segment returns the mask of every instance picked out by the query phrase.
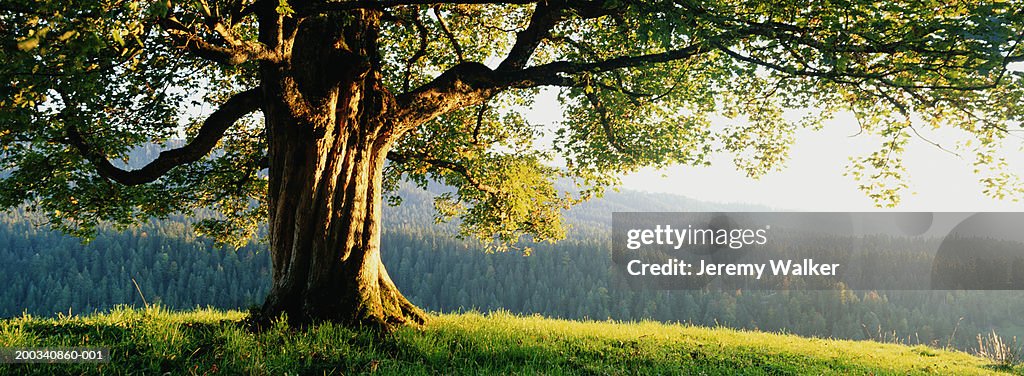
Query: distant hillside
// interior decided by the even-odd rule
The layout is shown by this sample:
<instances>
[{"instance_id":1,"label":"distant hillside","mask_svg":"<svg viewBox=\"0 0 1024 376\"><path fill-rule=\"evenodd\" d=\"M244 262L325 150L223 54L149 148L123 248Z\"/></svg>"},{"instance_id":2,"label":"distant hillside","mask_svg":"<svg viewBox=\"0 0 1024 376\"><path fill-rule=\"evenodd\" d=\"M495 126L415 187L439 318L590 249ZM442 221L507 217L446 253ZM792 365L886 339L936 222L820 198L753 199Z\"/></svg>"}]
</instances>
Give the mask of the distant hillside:
<instances>
[{"instance_id":1,"label":"distant hillside","mask_svg":"<svg viewBox=\"0 0 1024 376\"><path fill-rule=\"evenodd\" d=\"M769 207L747 204L705 202L678 195L610 189L601 197L590 200L563 211L564 222L572 228L584 228L589 230L600 229L610 230L612 216L612 212L696 212L719 211L724 212L763 211L772 211ZM403 199L400 205L393 207L385 207L385 223L413 223L447 229L454 229L451 224L434 224L433 197L445 188L433 186L426 190L405 184L397 193ZM575 235L570 231L570 236Z\"/></svg>"},{"instance_id":2,"label":"distant hillside","mask_svg":"<svg viewBox=\"0 0 1024 376\"><path fill-rule=\"evenodd\" d=\"M437 315L422 329L407 328L387 337L327 324L303 331L280 324L254 335L242 326L243 313L206 310L176 313L159 309L139 310L116 310L109 314L53 319L22 318L0 321L0 347L51 347L82 346L110 348L110 364L45 364L0 365L0 374L38 375L221 374L272 375L367 374L390 375L485 374L636 375L807 375L1011 375L1022 371L964 353L926 347L806 338L789 335L646 322L630 323L555 320L534 316L523 317L506 313Z\"/></svg>"}]
</instances>

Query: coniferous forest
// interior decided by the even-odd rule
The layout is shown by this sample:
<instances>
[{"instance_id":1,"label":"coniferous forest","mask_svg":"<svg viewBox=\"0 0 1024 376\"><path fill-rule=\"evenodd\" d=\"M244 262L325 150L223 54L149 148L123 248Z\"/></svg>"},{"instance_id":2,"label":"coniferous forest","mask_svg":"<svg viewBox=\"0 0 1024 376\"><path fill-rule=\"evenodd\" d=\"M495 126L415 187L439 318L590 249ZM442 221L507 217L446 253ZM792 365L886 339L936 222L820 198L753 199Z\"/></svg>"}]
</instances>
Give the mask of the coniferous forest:
<instances>
[{"instance_id":1,"label":"coniferous forest","mask_svg":"<svg viewBox=\"0 0 1024 376\"><path fill-rule=\"evenodd\" d=\"M750 210L749 205L710 205L673 196L632 192L610 193L606 198L569 210L570 238L555 244L532 244L529 256L520 251L485 253L478 244L457 239L452 224L434 224L429 193L403 188L403 203L386 212L383 258L398 286L412 301L431 311L503 310L571 319L654 320L792 333L807 336L876 340L971 349L976 343L976 334L995 330L1003 336L1024 335L1024 291L747 291L743 290L661 291L631 289L612 269L606 216L617 210ZM261 302L270 287L270 260L264 244L255 242L236 250L216 247L210 240L195 236L186 217L155 221L122 232L104 228L89 243L48 229L32 213L18 212L5 213L0 220L0 273L6 286L0 290L0 317L103 311L124 303L140 307L147 303L178 310L201 306L244 310Z\"/></svg>"}]
</instances>

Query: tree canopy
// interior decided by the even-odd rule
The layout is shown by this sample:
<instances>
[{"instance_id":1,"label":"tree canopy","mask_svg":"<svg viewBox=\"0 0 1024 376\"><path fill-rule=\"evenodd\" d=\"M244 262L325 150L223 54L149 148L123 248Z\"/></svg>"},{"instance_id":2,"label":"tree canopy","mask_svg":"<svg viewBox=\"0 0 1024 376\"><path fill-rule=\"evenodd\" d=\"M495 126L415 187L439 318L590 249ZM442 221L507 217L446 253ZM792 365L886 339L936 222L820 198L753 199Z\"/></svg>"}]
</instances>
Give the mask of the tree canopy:
<instances>
[{"instance_id":1,"label":"tree canopy","mask_svg":"<svg viewBox=\"0 0 1024 376\"><path fill-rule=\"evenodd\" d=\"M850 171L865 192L882 205L896 205L907 178L899 155L922 127L949 127L963 130L963 154L973 156L987 193L998 198L1023 192L998 152L1020 124L1024 76L1007 67L1024 59L1024 5L1016 1L865 1L657 0L509 1L337 0L54 1L4 0L0 8L0 137L4 175L0 180L0 206L13 207L26 203L47 213L53 226L87 236L100 220L127 225L148 217L213 208L224 215L201 222L201 230L223 240L250 237L267 214L267 132L261 121L267 92L258 87L271 67L289 67L327 53L294 42L307 26L326 22L342 35L358 20L373 18L370 53L337 35L325 34L337 56L356 56L297 75L280 95L338 71L379 71L392 110L388 117L408 128L387 154L384 187L394 189L402 179L424 185L436 180L454 188L436 200L439 219L460 218L464 234L509 242L529 233L544 241L562 236L559 210L616 182L619 175L646 166L705 165L715 153L730 153L739 169L754 178L782 166L799 127L815 128L839 113L853 113L864 132L885 138L877 152L853 160ZM566 119L551 129L531 124L521 115L544 87L556 88ZM142 144L158 144L168 149L151 160L124 161L132 150ZM554 182L570 177L584 189L565 193ZM792 122L786 113L803 109L804 118Z\"/></svg>"}]
</instances>

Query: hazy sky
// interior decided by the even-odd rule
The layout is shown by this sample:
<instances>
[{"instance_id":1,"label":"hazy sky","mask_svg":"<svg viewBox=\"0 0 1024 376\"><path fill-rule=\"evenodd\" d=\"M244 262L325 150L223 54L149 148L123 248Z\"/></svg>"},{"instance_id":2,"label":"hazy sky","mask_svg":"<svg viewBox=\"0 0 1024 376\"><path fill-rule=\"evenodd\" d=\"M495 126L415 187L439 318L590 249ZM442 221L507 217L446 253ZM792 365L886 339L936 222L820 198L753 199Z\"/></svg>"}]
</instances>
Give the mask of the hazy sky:
<instances>
[{"instance_id":1,"label":"hazy sky","mask_svg":"<svg viewBox=\"0 0 1024 376\"><path fill-rule=\"evenodd\" d=\"M856 188L859 183L844 175L851 156L863 156L876 149L879 141L867 136L850 137L858 132L858 128L853 117L840 114L821 131L799 130L785 168L756 180L749 179L735 169L729 155L718 156L709 167L676 166L658 171L649 169L623 177L623 188L642 191L672 193L704 201L760 204L780 209L812 211L867 211L878 210L867 196ZM907 148L904 162L910 177L910 188L902 197L902 202L897 208L884 210L910 211L1024 211L1024 203L985 197L972 166L973 159L969 153L960 158L915 137ZM552 95L545 93L527 115L533 123L549 124L561 120L561 112ZM920 131L927 139L951 149L959 131ZM1024 174L1024 153L1015 148L1007 155L1011 162L1011 170ZM1010 143L1020 145L1019 134Z\"/></svg>"}]
</instances>

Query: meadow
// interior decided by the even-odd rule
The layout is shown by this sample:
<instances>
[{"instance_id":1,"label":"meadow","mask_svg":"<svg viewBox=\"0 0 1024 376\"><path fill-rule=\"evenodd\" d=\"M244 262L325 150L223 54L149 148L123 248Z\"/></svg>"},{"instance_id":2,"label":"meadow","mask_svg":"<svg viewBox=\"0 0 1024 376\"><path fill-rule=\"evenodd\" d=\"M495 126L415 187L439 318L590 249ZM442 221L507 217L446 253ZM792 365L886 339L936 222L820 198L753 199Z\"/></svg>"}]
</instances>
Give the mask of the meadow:
<instances>
[{"instance_id":1,"label":"meadow","mask_svg":"<svg viewBox=\"0 0 1024 376\"><path fill-rule=\"evenodd\" d=\"M89 315L38 318L26 315L0 321L0 347L58 347L81 346L110 348L109 364L0 364L0 374L37 375L63 374L146 375L201 375L226 374L278 375L365 374L397 375L470 374L630 375L677 374L739 374L764 375L835 374L885 375L930 374L957 375L1024 374L1024 367L1009 368L967 353L928 347L803 337L784 334L650 322L574 321L517 315L502 311L487 313L432 314L431 321L421 328L408 327L388 334L325 323L305 328L290 327L282 320L256 331L246 325L246 312L203 309L172 311L158 307L139 309L121 306L109 312Z\"/></svg>"}]
</instances>

